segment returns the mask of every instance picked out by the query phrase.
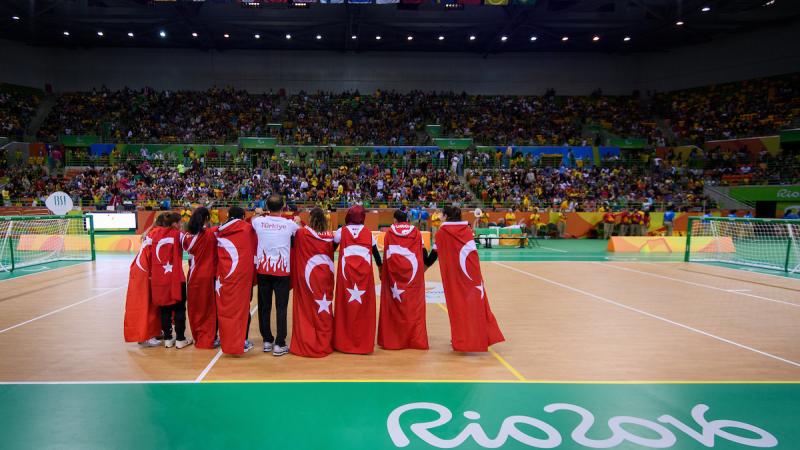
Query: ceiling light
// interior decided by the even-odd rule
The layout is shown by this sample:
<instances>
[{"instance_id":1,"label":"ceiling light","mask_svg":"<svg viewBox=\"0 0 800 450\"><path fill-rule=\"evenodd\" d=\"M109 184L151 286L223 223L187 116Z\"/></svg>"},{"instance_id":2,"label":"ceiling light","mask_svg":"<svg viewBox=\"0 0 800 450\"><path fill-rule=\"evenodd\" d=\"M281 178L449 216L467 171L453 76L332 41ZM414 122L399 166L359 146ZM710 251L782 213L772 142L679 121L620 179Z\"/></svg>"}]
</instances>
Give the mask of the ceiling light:
<instances>
[{"instance_id":1,"label":"ceiling light","mask_svg":"<svg viewBox=\"0 0 800 450\"><path fill-rule=\"evenodd\" d=\"M63 34L65 36L70 36L70 32L68 31L64 31Z\"/></svg>"},{"instance_id":2,"label":"ceiling light","mask_svg":"<svg viewBox=\"0 0 800 450\"><path fill-rule=\"evenodd\" d=\"M567 36L562 37L562 42L565 42L569 40L569 37Z\"/></svg>"},{"instance_id":3,"label":"ceiling light","mask_svg":"<svg viewBox=\"0 0 800 450\"><path fill-rule=\"evenodd\" d=\"M227 33L226 33L222 35L224 36L223 37L226 39L227 39L231 36Z\"/></svg>"},{"instance_id":4,"label":"ceiling light","mask_svg":"<svg viewBox=\"0 0 800 450\"><path fill-rule=\"evenodd\" d=\"M591 39L595 42L596 42L600 40L600 37L596 35Z\"/></svg>"},{"instance_id":5,"label":"ceiling light","mask_svg":"<svg viewBox=\"0 0 800 450\"><path fill-rule=\"evenodd\" d=\"M166 36L166 32L162 30L163 31L160 31L159 35L161 38L165 38Z\"/></svg>"},{"instance_id":6,"label":"ceiling light","mask_svg":"<svg viewBox=\"0 0 800 450\"><path fill-rule=\"evenodd\" d=\"M191 33L191 34L193 38L197 38L198 37L198 33L194 32Z\"/></svg>"},{"instance_id":7,"label":"ceiling light","mask_svg":"<svg viewBox=\"0 0 800 450\"><path fill-rule=\"evenodd\" d=\"M712 9L708 6L706 6L701 9L702 12L708 12Z\"/></svg>"},{"instance_id":8,"label":"ceiling light","mask_svg":"<svg viewBox=\"0 0 800 450\"><path fill-rule=\"evenodd\" d=\"M19 21L20 19L20 17L18 16L12 16L12 19L16 21Z\"/></svg>"},{"instance_id":9,"label":"ceiling light","mask_svg":"<svg viewBox=\"0 0 800 450\"><path fill-rule=\"evenodd\" d=\"M408 37L407 35L407 40L410 41L414 40L413 39L413 36L409 35Z\"/></svg>"},{"instance_id":10,"label":"ceiling light","mask_svg":"<svg viewBox=\"0 0 800 450\"><path fill-rule=\"evenodd\" d=\"M683 26L684 24L684 22L682 21L677 21L676 24L678 26Z\"/></svg>"},{"instance_id":11,"label":"ceiling light","mask_svg":"<svg viewBox=\"0 0 800 450\"><path fill-rule=\"evenodd\" d=\"M535 36L531 36L530 38L530 42L531 40L532 42L537 40L538 38Z\"/></svg>"},{"instance_id":12,"label":"ceiling light","mask_svg":"<svg viewBox=\"0 0 800 450\"><path fill-rule=\"evenodd\" d=\"M291 34L286 34L285 37L288 41L289 40L292 38Z\"/></svg>"},{"instance_id":13,"label":"ceiling light","mask_svg":"<svg viewBox=\"0 0 800 450\"><path fill-rule=\"evenodd\" d=\"M322 35L318 35L320 34L316 35L316 39L319 40L323 39L322 38Z\"/></svg>"},{"instance_id":14,"label":"ceiling light","mask_svg":"<svg viewBox=\"0 0 800 450\"><path fill-rule=\"evenodd\" d=\"M380 35L376 35L375 38L377 40L381 40L381 36Z\"/></svg>"},{"instance_id":15,"label":"ceiling light","mask_svg":"<svg viewBox=\"0 0 800 450\"><path fill-rule=\"evenodd\" d=\"M501 36L500 40L503 42L506 42L508 39L508 37L506 36Z\"/></svg>"},{"instance_id":16,"label":"ceiling light","mask_svg":"<svg viewBox=\"0 0 800 450\"><path fill-rule=\"evenodd\" d=\"M356 40L357 39L357 35L352 35L351 38L352 40Z\"/></svg>"},{"instance_id":17,"label":"ceiling light","mask_svg":"<svg viewBox=\"0 0 800 450\"><path fill-rule=\"evenodd\" d=\"M771 0L767 1L764 5L765 6L770 6L774 5L776 0Z\"/></svg>"},{"instance_id":18,"label":"ceiling light","mask_svg":"<svg viewBox=\"0 0 800 450\"><path fill-rule=\"evenodd\" d=\"M259 39L261 38L260 34L255 34L254 37L255 39Z\"/></svg>"},{"instance_id":19,"label":"ceiling light","mask_svg":"<svg viewBox=\"0 0 800 450\"><path fill-rule=\"evenodd\" d=\"M134 37L134 33L132 32L128 32L127 35L128 37L132 38Z\"/></svg>"},{"instance_id":20,"label":"ceiling light","mask_svg":"<svg viewBox=\"0 0 800 450\"><path fill-rule=\"evenodd\" d=\"M470 35L469 38L470 41L474 41L476 38L476 36L474 35Z\"/></svg>"},{"instance_id":21,"label":"ceiling light","mask_svg":"<svg viewBox=\"0 0 800 450\"><path fill-rule=\"evenodd\" d=\"M623 39L623 41L627 42L631 40L631 37L627 36L626 35Z\"/></svg>"},{"instance_id":22,"label":"ceiling light","mask_svg":"<svg viewBox=\"0 0 800 450\"><path fill-rule=\"evenodd\" d=\"M437 39L440 41L442 41L446 38L442 35L439 35Z\"/></svg>"},{"instance_id":23,"label":"ceiling light","mask_svg":"<svg viewBox=\"0 0 800 450\"><path fill-rule=\"evenodd\" d=\"M98 31L97 34L98 36L103 37L104 35L105 34L101 31Z\"/></svg>"}]
</instances>

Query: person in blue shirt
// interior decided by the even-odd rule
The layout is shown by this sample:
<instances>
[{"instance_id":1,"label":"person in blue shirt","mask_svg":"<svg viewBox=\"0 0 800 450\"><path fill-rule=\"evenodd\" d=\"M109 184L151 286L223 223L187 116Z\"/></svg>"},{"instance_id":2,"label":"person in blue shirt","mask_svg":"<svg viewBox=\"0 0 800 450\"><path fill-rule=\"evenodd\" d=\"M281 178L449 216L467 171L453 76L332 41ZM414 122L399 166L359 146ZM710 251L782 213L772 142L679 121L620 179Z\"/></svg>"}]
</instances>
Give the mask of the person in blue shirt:
<instances>
[{"instance_id":1,"label":"person in blue shirt","mask_svg":"<svg viewBox=\"0 0 800 450\"><path fill-rule=\"evenodd\" d=\"M418 224L421 214L421 209L417 206L415 206L410 209L409 213L409 217L410 217L412 223L417 224Z\"/></svg>"},{"instance_id":2,"label":"person in blue shirt","mask_svg":"<svg viewBox=\"0 0 800 450\"><path fill-rule=\"evenodd\" d=\"M784 219L795 220L800 219L800 214L799 216L796 209L790 209L786 215L784 215Z\"/></svg>"},{"instance_id":3,"label":"person in blue shirt","mask_svg":"<svg viewBox=\"0 0 800 450\"><path fill-rule=\"evenodd\" d=\"M425 209L421 209L420 216L420 221L418 226L419 230L424 231L428 230L427 229L428 221L430 217L430 213Z\"/></svg>"},{"instance_id":4,"label":"person in blue shirt","mask_svg":"<svg viewBox=\"0 0 800 450\"><path fill-rule=\"evenodd\" d=\"M751 211L747 211L745 215L742 217L747 218L753 218L753 215Z\"/></svg>"},{"instance_id":5,"label":"person in blue shirt","mask_svg":"<svg viewBox=\"0 0 800 450\"><path fill-rule=\"evenodd\" d=\"M675 214L673 205L669 205L663 217L663 221L665 229L666 229L665 234L667 236L672 236L673 233Z\"/></svg>"},{"instance_id":6,"label":"person in blue shirt","mask_svg":"<svg viewBox=\"0 0 800 450\"><path fill-rule=\"evenodd\" d=\"M730 218L738 218L737 211L738 210L731 210L728 215L727 217Z\"/></svg>"}]
</instances>

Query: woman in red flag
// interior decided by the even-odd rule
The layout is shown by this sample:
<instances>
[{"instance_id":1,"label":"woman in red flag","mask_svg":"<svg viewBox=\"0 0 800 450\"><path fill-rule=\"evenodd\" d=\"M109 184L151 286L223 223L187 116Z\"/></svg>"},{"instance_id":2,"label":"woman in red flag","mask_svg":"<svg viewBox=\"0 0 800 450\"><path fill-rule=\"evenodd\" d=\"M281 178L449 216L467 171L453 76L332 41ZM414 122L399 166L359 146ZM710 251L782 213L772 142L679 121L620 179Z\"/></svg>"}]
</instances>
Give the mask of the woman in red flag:
<instances>
[{"instance_id":1,"label":"woman in red flag","mask_svg":"<svg viewBox=\"0 0 800 450\"><path fill-rule=\"evenodd\" d=\"M377 245L370 231L364 226L365 210L360 206L354 206L348 210L345 220L346 225L335 232L333 241L340 247L337 276L335 302L334 331L334 349L345 353L366 354L372 353L374 349L376 326L376 304L372 256L380 269L381 260Z\"/></svg>"},{"instance_id":2,"label":"woman in red flag","mask_svg":"<svg viewBox=\"0 0 800 450\"><path fill-rule=\"evenodd\" d=\"M217 279L214 287L216 292L219 336L222 351L227 354L241 354L251 349L253 345L247 338L250 319L250 306L255 278L255 266L254 261L256 252L257 238L254 230L250 224L244 221L245 212L242 208L234 206L228 210L228 222L218 227L217 238Z\"/></svg>"},{"instance_id":3,"label":"woman in red flag","mask_svg":"<svg viewBox=\"0 0 800 450\"><path fill-rule=\"evenodd\" d=\"M215 235L216 228L209 228L211 214L206 207L198 207L192 214L187 226L188 233L183 236L183 248L189 255L190 264L187 285L188 315L191 330L198 348L210 349L215 347L217 323L216 303L214 287L215 283L217 259L217 239Z\"/></svg>"},{"instance_id":4,"label":"woman in red flag","mask_svg":"<svg viewBox=\"0 0 800 450\"><path fill-rule=\"evenodd\" d=\"M137 342L142 345L152 347L161 345L161 340L156 337L160 334L160 314L158 306L152 303L150 292L150 258L153 248L149 230L143 236L142 243L139 251L130 266L129 281L127 289L124 317L124 336L125 342ZM164 213L156 219L156 226L163 226Z\"/></svg>"},{"instance_id":5,"label":"woman in red flag","mask_svg":"<svg viewBox=\"0 0 800 450\"><path fill-rule=\"evenodd\" d=\"M290 260L292 264L292 283L293 293L291 353L296 355L310 357L324 357L333 352L333 310L332 306L334 294L333 233L327 230L327 223L324 211L318 207L311 210L309 225L298 229L294 237L293 252Z\"/></svg>"},{"instance_id":6,"label":"woman in red flag","mask_svg":"<svg viewBox=\"0 0 800 450\"><path fill-rule=\"evenodd\" d=\"M157 226L150 233L153 249L150 256L151 269L150 274L150 289L153 303L159 306L161 311L161 323L165 347L170 348L174 346L180 349L192 344L193 340L185 336L186 322L186 281L183 269L180 223L182 217L177 213L167 213L163 221L163 226ZM174 319L175 336L172 335Z\"/></svg>"},{"instance_id":7,"label":"woman in red flag","mask_svg":"<svg viewBox=\"0 0 800 450\"><path fill-rule=\"evenodd\" d=\"M429 255L423 244L423 239L419 230L407 222L408 218L406 211L399 209L394 212L395 222L384 235L384 262L381 272L381 292L380 313L378 329L378 344L384 349L428 349L424 271L436 261L436 251Z\"/></svg>"},{"instance_id":8,"label":"woman in red flag","mask_svg":"<svg viewBox=\"0 0 800 450\"><path fill-rule=\"evenodd\" d=\"M481 272L473 231L466 221L461 221L461 209L451 206L444 209L446 220L435 236L436 247L438 251L441 274L451 327L453 350L467 352L486 352L491 345L505 340L490 309Z\"/></svg>"}]
</instances>

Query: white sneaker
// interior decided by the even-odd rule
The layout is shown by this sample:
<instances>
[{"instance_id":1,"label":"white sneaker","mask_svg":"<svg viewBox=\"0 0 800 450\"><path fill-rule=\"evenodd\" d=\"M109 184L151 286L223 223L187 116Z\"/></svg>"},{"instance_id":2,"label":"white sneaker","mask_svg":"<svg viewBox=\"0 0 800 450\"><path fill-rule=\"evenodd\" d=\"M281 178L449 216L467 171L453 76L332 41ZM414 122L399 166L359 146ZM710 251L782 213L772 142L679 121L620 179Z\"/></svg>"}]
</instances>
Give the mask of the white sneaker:
<instances>
[{"instance_id":1,"label":"white sneaker","mask_svg":"<svg viewBox=\"0 0 800 450\"><path fill-rule=\"evenodd\" d=\"M181 349L193 344L194 342L192 338L187 338L181 341L176 341L175 345L177 349Z\"/></svg>"},{"instance_id":2,"label":"white sneaker","mask_svg":"<svg viewBox=\"0 0 800 450\"><path fill-rule=\"evenodd\" d=\"M273 348L274 348L273 353L274 356L281 356L286 354L289 352L289 348L287 344L287 346L281 346L276 344Z\"/></svg>"},{"instance_id":3,"label":"white sneaker","mask_svg":"<svg viewBox=\"0 0 800 450\"><path fill-rule=\"evenodd\" d=\"M139 342L138 344L144 347L156 347L161 345L163 341L155 337L153 337L143 342Z\"/></svg>"},{"instance_id":4,"label":"white sneaker","mask_svg":"<svg viewBox=\"0 0 800 450\"><path fill-rule=\"evenodd\" d=\"M263 352L269 352L273 351L273 344L269 342L264 342L263 347Z\"/></svg>"},{"instance_id":5,"label":"white sneaker","mask_svg":"<svg viewBox=\"0 0 800 450\"><path fill-rule=\"evenodd\" d=\"M170 348L174 347L176 343L176 339L174 338L170 338L172 339L165 339L164 342L165 348Z\"/></svg>"},{"instance_id":6,"label":"white sneaker","mask_svg":"<svg viewBox=\"0 0 800 450\"><path fill-rule=\"evenodd\" d=\"M247 352L252 349L254 345L253 344L251 341L247 340L246 339L244 346L244 352Z\"/></svg>"}]
</instances>

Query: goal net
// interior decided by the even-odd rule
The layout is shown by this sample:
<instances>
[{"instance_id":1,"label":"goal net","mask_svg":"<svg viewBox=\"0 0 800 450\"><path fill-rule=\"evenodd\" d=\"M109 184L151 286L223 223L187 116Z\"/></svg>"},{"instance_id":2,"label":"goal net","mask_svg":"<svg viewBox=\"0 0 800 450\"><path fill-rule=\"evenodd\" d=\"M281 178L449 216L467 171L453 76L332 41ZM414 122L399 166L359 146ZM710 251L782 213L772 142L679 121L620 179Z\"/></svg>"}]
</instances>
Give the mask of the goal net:
<instances>
[{"instance_id":1,"label":"goal net","mask_svg":"<svg viewBox=\"0 0 800 450\"><path fill-rule=\"evenodd\" d=\"M800 271L800 221L790 220L742 218L692 217L689 220L685 260L695 262L720 262L795 273Z\"/></svg>"},{"instance_id":2,"label":"goal net","mask_svg":"<svg viewBox=\"0 0 800 450\"><path fill-rule=\"evenodd\" d=\"M0 216L0 271L11 271L23 267L63 260L94 260L93 217L73 216Z\"/></svg>"}]
</instances>

